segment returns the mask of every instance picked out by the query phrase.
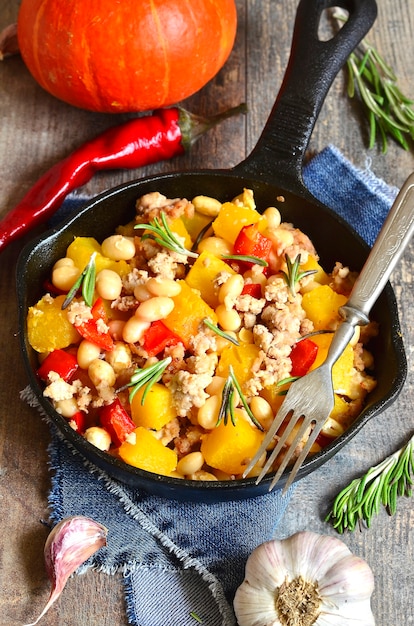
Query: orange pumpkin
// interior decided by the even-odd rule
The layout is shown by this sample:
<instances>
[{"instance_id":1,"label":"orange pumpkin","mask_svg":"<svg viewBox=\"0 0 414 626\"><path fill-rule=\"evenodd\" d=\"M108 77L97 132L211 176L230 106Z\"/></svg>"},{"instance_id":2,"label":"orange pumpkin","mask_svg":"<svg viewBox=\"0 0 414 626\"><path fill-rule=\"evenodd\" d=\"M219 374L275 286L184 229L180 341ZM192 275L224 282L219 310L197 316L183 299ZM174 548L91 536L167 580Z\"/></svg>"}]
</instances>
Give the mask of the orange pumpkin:
<instances>
[{"instance_id":1,"label":"orange pumpkin","mask_svg":"<svg viewBox=\"0 0 414 626\"><path fill-rule=\"evenodd\" d=\"M44 89L60 99L77 107L100 112L128 112L149 110L174 104L188 97L203 87L223 66L233 47L237 23L235 0L79 0L22 0L18 17L18 38L21 54L31 74Z\"/></svg>"}]
</instances>

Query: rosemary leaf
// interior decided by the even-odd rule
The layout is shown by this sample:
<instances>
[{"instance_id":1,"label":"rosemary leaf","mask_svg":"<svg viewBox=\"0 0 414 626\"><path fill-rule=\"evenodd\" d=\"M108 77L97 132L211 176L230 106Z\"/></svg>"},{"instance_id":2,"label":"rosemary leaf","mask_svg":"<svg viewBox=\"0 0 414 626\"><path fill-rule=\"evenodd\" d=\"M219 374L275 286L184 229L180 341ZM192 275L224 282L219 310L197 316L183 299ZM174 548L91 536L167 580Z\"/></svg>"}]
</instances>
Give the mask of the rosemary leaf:
<instances>
[{"instance_id":1,"label":"rosemary leaf","mask_svg":"<svg viewBox=\"0 0 414 626\"><path fill-rule=\"evenodd\" d=\"M172 361L172 357L167 357L150 366L143 368L139 368L135 370L130 379L130 382L117 390L118 393L132 386L129 396L129 402L131 403L135 395L141 388L145 387L143 395L141 399L141 403L143 406L147 395L154 384L160 379L166 368Z\"/></svg>"},{"instance_id":2,"label":"rosemary leaf","mask_svg":"<svg viewBox=\"0 0 414 626\"><path fill-rule=\"evenodd\" d=\"M221 258L228 260L233 260L237 261L250 263L264 267L266 267L269 265L265 259L252 255L221 255Z\"/></svg>"},{"instance_id":3,"label":"rosemary leaf","mask_svg":"<svg viewBox=\"0 0 414 626\"><path fill-rule=\"evenodd\" d=\"M301 257L299 253L293 263L286 253L285 257L287 272L283 271L281 272L290 291L293 296L296 296L296 285L300 280L309 275L315 274L317 270L309 270L300 272L300 267Z\"/></svg>"},{"instance_id":4,"label":"rosemary leaf","mask_svg":"<svg viewBox=\"0 0 414 626\"><path fill-rule=\"evenodd\" d=\"M165 212L160 212L161 222L157 216L149 223L136 224L133 228L148 231L153 234L143 234L142 239L148 238L152 236L155 241L161 246L166 248L179 254L194 258L198 258L199 254L185 248L178 237L172 232L168 224Z\"/></svg>"},{"instance_id":5,"label":"rosemary leaf","mask_svg":"<svg viewBox=\"0 0 414 626\"><path fill-rule=\"evenodd\" d=\"M61 307L62 310L66 309L72 302L81 286L82 286L82 295L87 305L91 307L93 303L93 298L95 286L96 270L95 258L97 253L93 252L88 263L68 293Z\"/></svg>"},{"instance_id":6,"label":"rosemary leaf","mask_svg":"<svg viewBox=\"0 0 414 626\"><path fill-rule=\"evenodd\" d=\"M414 101L403 94L397 83L397 77L393 69L384 59L377 49L364 38L348 58L346 66L348 71L347 90L348 96L352 98L359 96L369 123L369 149L373 148L376 142L380 140L382 153L386 154L388 147L388 138L392 138L405 150L411 149L407 140L414 138ZM340 23L347 21L347 14L341 9L336 7L333 12L333 17Z\"/></svg>"},{"instance_id":7,"label":"rosemary leaf","mask_svg":"<svg viewBox=\"0 0 414 626\"><path fill-rule=\"evenodd\" d=\"M398 497L411 495L414 478L414 434L406 445L392 454L377 465L370 468L363 476L355 479L337 495L325 521L330 522L339 533L355 530L357 524L365 523L366 527L369 528L373 517L379 513L381 506L385 507L390 516L396 513Z\"/></svg>"},{"instance_id":8,"label":"rosemary leaf","mask_svg":"<svg viewBox=\"0 0 414 626\"><path fill-rule=\"evenodd\" d=\"M236 338L222 330L208 318L203 318L203 322L208 328L221 337L229 341L235 345L238 346L240 345L238 340Z\"/></svg>"}]
</instances>

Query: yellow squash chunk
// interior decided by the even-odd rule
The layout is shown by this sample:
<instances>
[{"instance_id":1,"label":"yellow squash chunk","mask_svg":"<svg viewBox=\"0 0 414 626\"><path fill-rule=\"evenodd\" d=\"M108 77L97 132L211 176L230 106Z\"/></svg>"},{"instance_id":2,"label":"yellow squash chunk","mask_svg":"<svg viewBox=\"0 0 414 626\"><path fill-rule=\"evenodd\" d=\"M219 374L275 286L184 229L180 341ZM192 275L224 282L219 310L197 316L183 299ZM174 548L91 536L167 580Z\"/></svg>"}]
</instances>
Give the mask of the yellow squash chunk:
<instances>
[{"instance_id":1,"label":"yellow squash chunk","mask_svg":"<svg viewBox=\"0 0 414 626\"><path fill-rule=\"evenodd\" d=\"M236 272L220 258L209 252L203 251L194 263L186 277L185 280L189 286L200 291L201 296L211 307L215 308L219 304L218 300L217 289L215 288L214 281L217 275L221 272L226 272L230 274L235 274Z\"/></svg>"},{"instance_id":2,"label":"yellow squash chunk","mask_svg":"<svg viewBox=\"0 0 414 626\"><path fill-rule=\"evenodd\" d=\"M222 422L204 437L201 446L201 451L207 464L214 468L231 475L237 475L242 474L250 460L257 451L263 439L264 435L241 415L241 411L236 408L235 413L236 423L234 426L229 418L226 425Z\"/></svg>"},{"instance_id":3,"label":"yellow squash chunk","mask_svg":"<svg viewBox=\"0 0 414 626\"><path fill-rule=\"evenodd\" d=\"M195 210L193 217L190 218L185 216L180 216L193 242L195 241L202 230L212 221L212 216L204 215L196 211Z\"/></svg>"},{"instance_id":4,"label":"yellow squash chunk","mask_svg":"<svg viewBox=\"0 0 414 626\"><path fill-rule=\"evenodd\" d=\"M154 473L168 476L176 469L177 461L177 456L175 452L169 448L165 447L150 431L142 427L138 427L134 432L136 433L136 444L125 442L119 447L118 452L121 459L129 465Z\"/></svg>"},{"instance_id":5,"label":"yellow squash chunk","mask_svg":"<svg viewBox=\"0 0 414 626\"><path fill-rule=\"evenodd\" d=\"M201 325L204 318L209 318L213 323L217 324L217 317L214 311L202 298L199 293L194 290L183 280L179 281L181 287L181 291L178 295L173 297L174 303L174 310L162 321L165 325L182 339L184 345L188 346L192 337L198 333Z\"/></svg>"},{"instance_id":6,"label":"yellow squash chunk","mask_svg":"<svg viewBox=\"0 0 414 626\"><path fill-rule=\"evenodd\" d=\"M250 224L254 224L262 221L265 226L267 220L257 211L255 209L243 206L239 206L230 202L228 202L223 204L219 214L213 223L213 229L216 236L221 237L233 244L235 241L242 227Z\"/></svg>"},{"instance_id":7,"label":"yellow squash chunk","mask_svg":"<svg viewBox=\"0 0 414 626\"><path fill-rule=\"evenodd\" d=\"M339 318L338 308L346 303L347 299L344 295L338 294L328 285L321 285L303 295L302 302L302 306L306 313L306 316L313 322L315 330L320 330L329 329L331 322Z\"/></svg>"},{"instance_id":8,"label":"yellow squash chunk","mask_svg":"<svg viewBox=\"0 0 414 626\"><path fill-rule=\"evenodd\" d=\"M67 256L73 260L78 269L83 270L88 263L92 254L96 251L95 264L97 273L103 269L110 269L116 272L121 276L126 275L130 270L129 264L125 261L115 261L102 255L100 245L96 239L92 237L76 237L67 250Z\"/></svg>"},{"instance_id":9,"label":"yellow squash chunk","mask_svg":"<svg viewBox=\"0 0 414 626\"><path fill-rule=\"evenodd\" d=\"M173 405L171 391L163 385L159 383L155 383L146 395L144 404L141 403L145 388L140 389L133 398L131 406L132 419L136 425L155 430L159 430L169 422L176 417L177 414Z\"/></svg>"},{"instance_id":10,"label":"yellow squash chunk","mask_svg":"<svg viewBox=\"0 0 414 626\"><path fill-rule=\"evenodd\" d=\"M184 248L191 249L193 241L188 231L182 218L180 217L167 221L171 231L175 234L184 239Z\"/></svg>"},{"instance_id":11,"label":"yellow squash chunk","mask_svg":"<svg viewBox=\"0 0 414 626\"><path fill-rule=\"evenodd\" d=\"M324 270L313 255L309 255L307 262L300 265L300 271L316 271L316 273L312 275L312 279L322 285L328 284L330 280L329 276Z\"/></svg>"},{"instance_id":12,"label":"yellow squash chunk","mask_svg":"<svg viewBox=\"0 0 414 626\"><path fill-rule=\"evenodd\" d=\"M354 360L354 352L352 346L348 344L344 351L332 368L332 373L333 387L336 394L353 398L355 397L355 384L353 380L356 372L353 366ZM319 347L317 357L310 369L312 370L321 365L326 358L328 350L332 340L333 334L321 334L311 338Z\"/></svg>"},{"instance_id":13,"label":"yellow squash chunk","mask_svg":"<svg viewBox=\"0 0 414 626\"><path fill-rule=\"evenodd\" d=\"M28 338L29 342L33 349L40 353L46 353L56 349L62 349L67 347L80 341L80 335L68 319L66 310L62 310L62 304L66 297L62 295L53 298L47 295L37 302L37 304L29 308L27 319Z\"/></svg>"},{"instance_id":14,"label":"yellow squash chunk","mask_svg":"<svg viewBox=\"0 0 414 626\"><path fill-rule=\"evenodd\" d=\"M238 346L232 344L230 345L222 351L216 371L217 375L227 378L229 374L229 365L233 365L234 374L242 389L243 392L245 384L252 376L252 367L260 352L259 347L254 344L249 344L245 343Z\"/></svg>"}]
</instances>

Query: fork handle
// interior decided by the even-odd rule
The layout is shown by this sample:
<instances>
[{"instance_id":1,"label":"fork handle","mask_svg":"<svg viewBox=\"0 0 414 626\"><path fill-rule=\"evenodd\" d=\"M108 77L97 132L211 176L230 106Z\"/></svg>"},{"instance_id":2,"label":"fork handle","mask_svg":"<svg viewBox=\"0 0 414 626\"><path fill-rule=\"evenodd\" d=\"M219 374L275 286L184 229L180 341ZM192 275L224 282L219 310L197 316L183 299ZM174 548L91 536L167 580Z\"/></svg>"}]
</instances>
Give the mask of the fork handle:
<instances>
[{"instance_id":1,"label":"fork handle","mask_svg":"<svg viewBox=\"0 0 414 626\"><path fill-rule=\"evenodd\" d=\"M346 320L360 315L362 320L368 321L368 315L386 284L393 270L403 253L413 233L414 227L414 173L412 173L405 182L396 198L372 249L354 285L348 301L340 311Z\"/></svg>"}]
</instances>

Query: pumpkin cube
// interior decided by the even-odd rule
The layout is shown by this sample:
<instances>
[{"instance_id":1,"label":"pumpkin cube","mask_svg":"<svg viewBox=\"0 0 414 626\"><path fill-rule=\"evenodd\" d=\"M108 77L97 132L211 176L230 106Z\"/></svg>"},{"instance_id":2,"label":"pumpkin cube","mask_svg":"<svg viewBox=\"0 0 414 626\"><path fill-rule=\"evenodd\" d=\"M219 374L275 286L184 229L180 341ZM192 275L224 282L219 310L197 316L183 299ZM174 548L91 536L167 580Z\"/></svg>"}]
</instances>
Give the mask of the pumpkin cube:
<instances>
[{"instance_id":1,"label":"pumpkin cube","mask_svg":"<svg viewBox=\"0 0 414 626\"><path fill-rule=\"evenodd\" d=\"M203 251L196 260L186 277L185 280L189 286L199 291L201 296L205 302L213 308L217 307L219 303L218 298L218 293L214 283L215 279L220 272L226 272L232 275L236 273L230 266L217 256L207 251Z\"/></svg>"},{"instance_id":2,"label":"pumpkin cube","mask_svg":"<svg viewBox=\"0 0 414 626\"><path fill-rule=\"evenodd\" d=\"M356 392L354 379L357 370L353 367L354 359L354 352L352 347L349 343L344 351L334 365L332 371L333 388L336 394L353 398L358 397L354 394ZM315 369L325 361L329 347L332 341L333 334L321 334L311 338L319 347L318 353L315 361L309 370Z\"/></svg>"},{"instance_id":3,"label":"pumpkin cube","mask_svg":"<svg viewBox=\"0 0 414 626\"><path fill-rule=\"evenodd\" d=\"M232 365L235 376L243 392L246 382L252 377L252 367L260 352L260 348L254 344L247 343L243 343L238 346L231 344L222 351L216 370L216 374L225 378L227 378L229 374L229 366Z\"/></svg>"},{"instance_id":4,"label":"pumpkin cube","mask_svg":"<svg viewBox=\"0 0 414 626\"><path fill-rule=\"evenodd\" d=\"M159 383L155 383L146 395L144 403L141 402L145 391L145 387L141 388L134 396L131 405L131 415L133 420L136 425L155 430L159 430L169 422L176 417L177 414L174 408L171 391L166 387Z\"/></svg>"},{"instance_id":5,"label":"pumpkin cube","mask_svg":"<svg viewBox=\"0 0 414 626\"><path fill-rule=\"evenodd\" d=\"M72 259L76 267L82 271L88 263L92 254L96 251L95 264L97 273L103 269L110 269L116 272L121 276L126 275L130 270L129 264L125 261L115 261L102 255L100 245L96 239L92 237L76 237L67 250L67 256Z\"/></svg>"},{"instance_id":6,"label":"pumpkin cube","mask_svg":"<svg viewBox=\"0 0 414 626\"><path fill-rule=\"evenodd\" d=\"M193 217L181 216L181 220L182 220L193 242L196 240L202 230L212 221L212 217L207 215L202 214L195 210Z\"/></svg>"},{"instance_id":7,"label":"pumpkin cube","mask_svg":"<svg viewBox=\"0 0 414 626\"><path fill-rule=\"evenodd\" d=\"M325 271L313 255L309 254L308 259L306 262L300 265L300 271L316 271L316 273L312 275L313 280L323 285L329 284L330 280L329 275Z\"/></svg>"},{"instance_id":8,"label":"pumpkin cube","mask_svg":"<svg viewBox=\"0 0 414 626\"><path fill-rule=\"evenodd\" d=\"M241 475L246 468L250 460L257 451L265 435L249 422L243 415L241 409L235 409L235 426L229 418L226 425L223 421L203 438L201 446L201 451L207 464L230 475Z\"/></svg>"},{"instance_id":9,"label":"pumpkin cube","mask_svg":"<svg viewBox=\"0 0 414 626\"><path fill-rule=\"evenodd\" d=\"M176 469L177 461L177 454L171 449L165 446L148 430L142 427L138 427L134 432L136 433L136 443L132 444L128 442L124 442L118 449L118 453L121 459L126 463L132 466L154 473L168 476Z\"/></svg>"},{"instance_id":10,"label":"pumpkin cube","mask_svg":"<svg viewBox=\"0 0 414 626\"><path fill-rule=\"evenodd\" d=\"M185 280L179 281L181 287L181 291L178 295L173 297L174 303L174 309L162 322L173 332L181 338L185 346L188 347L192 338L198 333L204 318L209 318L213 323L217 324L217 317L214 310L205 302L199 293L188 285Z\"/></svg>"},{"instance_id":11,"label":"pumpkin cube","mask_svg":"<svg viewBox=\"0 0 414 626\"><path fill-rule=\"evenodd\" d=\"M331 324L334 320L339 319L338 309L347 302L346 296L337 293L328 285L321 285L304 294L302 300L302 306L306 313L307 318L313 322L315 330L324 330L329 329Z\"/></svg>"},{"instance_id":12,"label":"pumpkin cube","mask_svg":"<svg viewBox=\"0 0 414 626\"><path fill-rule=\"evenodd\" d=\"M170 220L168 220L168 224L170 229L173 233L173 234L177 235L184 240L183 244L186 249L191 249L193 241L188 231L182 218L180 217Z\"/></svg>"},{"instance_id":13,"label":"pumpkin cube","mask_svg":"<svg viewBox=\"0 0 414 626\"><path fill-rule=\"evenodd\" d=\"M267 224L266 219L257 211L253 208L238 205L230 202L223 203L223 205L217 217L213 223L213 229L216 236L221 237L233 245L242 227L251 224L262 222L264 226Z\"/></svg>"},{"instance_id":14,"label":"pumpkin cube","mask_svg":"<svg viewBox=\"0 0 414 626\"><path fill-rule=\"evenodd\" d=\"M62 310L62 305L65 299L65 295L60 295L53 299L48 295L43 297L33 306L28 309L27 324L29 342L33 349L40 353L45 353L50 352L56 349L62 349L79 342L81 338L78 332L73 325L69 322L66 309Z\"/></svg>"}]
</instances>

